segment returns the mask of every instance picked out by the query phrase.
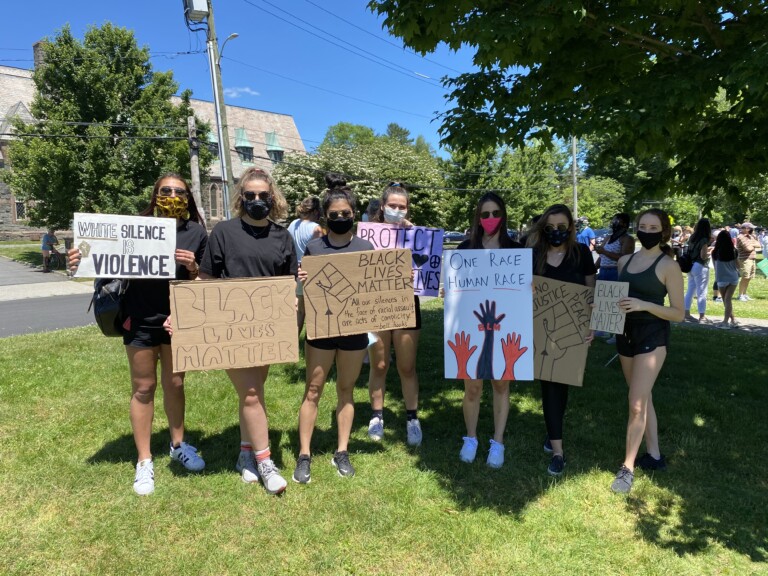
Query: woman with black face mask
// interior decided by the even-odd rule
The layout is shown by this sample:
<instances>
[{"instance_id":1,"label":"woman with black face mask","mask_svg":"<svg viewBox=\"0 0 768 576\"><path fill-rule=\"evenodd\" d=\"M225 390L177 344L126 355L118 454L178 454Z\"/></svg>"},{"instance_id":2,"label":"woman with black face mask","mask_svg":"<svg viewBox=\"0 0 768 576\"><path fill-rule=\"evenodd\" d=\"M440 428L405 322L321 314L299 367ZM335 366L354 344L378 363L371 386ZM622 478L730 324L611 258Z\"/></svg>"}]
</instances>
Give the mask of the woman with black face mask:
<instances>
[{"instance_id":1,"label":"woman with black face mask","mask_svg":"<svg viewBox=\"0 0 768 576\"><path fill-rule=\"evenodd\" d=\"M287 202L269 174L259 168L250 168L242 174L236 188L234 208L235 218L217 224L211 233L207 250L200 266L200 279L294 276L299 272L293 239L289 232L274 221L287 218ZM284 491L287 484L272 461L269 446L267 415L265 405L264 388L269 370L269 365L226 370L238 394L241 438L240 453L235 467L245 483L254 483L261 481L269 494L278 494Z\"/></svg>"},{"instance_id":2,"label":"woman with black face mask","mask_svg":"<svg viewBox=\"0 0 768 576\"><path fill-rule=\"evenodd\" d=\"M569 208L561 203L548 208L535 225L527 240L527 247L533 248L533 274L560 281L594 287L596 270L590 249L587 245L577 242L573 217ZM542 405L547 432L547 437L544 444L544 451L553 455L547 470L550 475L559 477L565 466L563 446L563 424L567 403L569 385L541 380ZM590 333L587 341L592 341L594 334Z\"/></svg>"},{"instance_id":3,"label":"woman with black face mask","mask_svg":"<svg viewBox=\"0 0 768 576\"><path fill-rule=\"evenodd\" d=\"M292 480L305 485L311 481L311 441L317 417L319 401L332 366L336 363L337 417L337 448L331 461L341 477L353 477L356 472L349 459L348 444L354 417L353 389L361 370L368 343L368 334L362 334L306 340L305 347L306 368L306 387L299 414L299 432L300 450ZM339 175L330 174L325 177L328 187L322 201L322 208L329 231L327 235L311 240L306 246L304 257L374 250L374 246L369 241L356 237L352 231L356 206L355 195ZM301 283L306 281L307 273L300 269L298 278Z\"/></svg>"},{"instance_id":4,"label":"woman with black face mask","mask_svg":"<svg viewBox=\"0 0 768 576\"><path fill-rule=\"evenodd\" d=\"M625 213L617 213L613 218L610 225L611 231L610 237L601 245L595 248L595 252L600 254L599 280L616 281L618 278L618 270L617 265L618 261L622 256L634 253L635 243L634 238L628 234L630 219L629 215Z\"/></svg>"}]
</instances>

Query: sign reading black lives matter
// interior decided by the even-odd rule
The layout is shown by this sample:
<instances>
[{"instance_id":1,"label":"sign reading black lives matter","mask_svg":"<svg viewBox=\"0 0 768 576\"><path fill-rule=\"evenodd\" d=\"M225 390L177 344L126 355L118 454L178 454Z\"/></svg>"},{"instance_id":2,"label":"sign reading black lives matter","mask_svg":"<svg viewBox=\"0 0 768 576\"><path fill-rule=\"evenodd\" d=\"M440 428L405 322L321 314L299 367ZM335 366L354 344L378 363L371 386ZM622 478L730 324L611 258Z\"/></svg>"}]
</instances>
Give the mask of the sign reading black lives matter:
<instances>
[{"instance_id":1,"label":"sign reading black lives matter","mask_svg":"<svg viewBox=\"0 0 768 576\"><path fill-rule=\"evenodd\" d=\"M163 218L98 214L74 213L74 246L81 251L81 262L74 276L90 278L152 278L171 279L175 278L176 220L171 218Z\"/></svg>"},{"instance_id":2,"label":"sign reading black lives matter","mask_svg":"<svg viewBox=\"0 0 768 576\"><path fill-rule=\"evenodd\" d=\"M416 326L414 288L412 278L412 252L407 249L384 250L355 252L320 256L305 256L302 260L302 268L308 275L304 285L307 337L313 339L414 327Z\"/></svg>"}]
</instances>

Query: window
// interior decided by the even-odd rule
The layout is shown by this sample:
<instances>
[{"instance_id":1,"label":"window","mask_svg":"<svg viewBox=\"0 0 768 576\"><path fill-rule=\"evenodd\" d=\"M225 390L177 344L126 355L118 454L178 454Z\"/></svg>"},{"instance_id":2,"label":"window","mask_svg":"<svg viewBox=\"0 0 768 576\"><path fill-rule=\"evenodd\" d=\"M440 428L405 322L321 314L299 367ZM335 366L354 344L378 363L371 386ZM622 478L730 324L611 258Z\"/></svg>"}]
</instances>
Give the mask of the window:
<instances>
[{"instance_id":1,"label":"window","mask_svg":"<svg viewBox=\"0 0 768 576\"><path fill-rule=\"evenodd\" d=\"M270 159L273 163L283 162L284 152L281 150L268 150L267 152Z\"/></svg>"},{"instance_id":2,"label":"window","mask_svg":"<svg viewBox=\"0 0 768 576\"><path fill-rule=\"evenodd\" d=\"M253 146L248 139L245 128L236 128L235 133L235 148L241 161L245 163L252 163L254 158L253 151Z\"/></svg>"},{"instance_id":3,"label":"window","mask_svg":"<svg viewBox=\"0 0 768 576\"><path fill-rule=\"evenodd\" d=\"M15 213L16 211L15 217L16 221L20 221L27 220L28 216L27 215L27 207L24 201L15 201Z\"/></svg>"},{"instance_id":4,"label":"window","mask_svg":"<svg viewBox=\"0 0 768 576\"><path fill-rule=\"evenodd\" d=\"M273 164L280 162L282 162L284 155L284 150L279 144L277 132L265 132L266 149L268 155Z\"/></svg>"},{"instance_id":5,"label":"window","mask_svg":"<svg viewBox=\"0 0 768 576\"><path fill-rule=\"evenodd\" d=\"M208 204L208 214L211 219L216 219L221 218L222 211L221 196L218 186L216 184L212 184L208 190L208 194L206 199Z\"/></svg>"}]
</instances>

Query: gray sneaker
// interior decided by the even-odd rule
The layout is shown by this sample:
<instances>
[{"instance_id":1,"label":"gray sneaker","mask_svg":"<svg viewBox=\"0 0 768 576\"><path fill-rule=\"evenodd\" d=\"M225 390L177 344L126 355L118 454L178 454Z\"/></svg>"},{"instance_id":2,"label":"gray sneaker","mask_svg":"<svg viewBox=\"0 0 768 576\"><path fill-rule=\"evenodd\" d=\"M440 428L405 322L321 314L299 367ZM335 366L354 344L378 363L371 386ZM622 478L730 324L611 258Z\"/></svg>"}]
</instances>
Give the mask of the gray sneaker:
<instances>
[{"instance_id":1,"label":"gray sneaker","mask_svg":"<svg viewBox=\"0 0 768 576\"><path fill-rule=\"evenodd\" d=\"M287 488L287 482L280 474L278 469L270 458L266 458L265 460L257 461L257 470L266 491L270 494L276 495L282 493Z\"/></svg>"},{"instance_id":2,"label":"gray sneaker","mask_svg":"<svg viewBox=\"0 0 768 576\"><path fill-rule=\"evenodd\" d=\"M252 450L240 450L237 462L235 467L237 471L241 473L241 478L244 483L254 483L259 482L259 475L256 464L255 456Z\"/></svg>"},{"instance_id":3,"label":"gray sneaker","mask_svg":"<svg viewBox=\"0 0 768 576\"><path fill-rule=\"evenodd\" d=\"M336 451L332 459L332 463L336 468L340 476L345 477L351 477L355 475L355 470L349 459L349 455L347 451Z\"/></svg>"},{"instance_id":4,"label":"gray sneaker","mask_svg":"<svg viewBox=\"0 0 768 576\"><path fill-rule=\"evenodd\" d=\"M622 465L615 478L611 486L611 490L616 493L620 493L625 494L629 493L632 487L634 476L633 472L629 470L626 466Z\"/></svg>"},{"instance_id":5,"label":"gray sneaker","mask_svg":"<svg viewBox=\"0 0 768 576\"><path fill-rule=\"evenodd\" d=\"M307 484L311 482L311 456L304 454L300 454L292 477L293 481L302 484Z\"/></svg>"},{"instance_id":6,"label":"gray sneaker","mask_svg":"<svg viewBox=\"0 0 768 576\"><path fill-rule=\"evenodd\" d=\"M409 446L415 447L419 446L422 442L423 437L421 428L420 423L418 419L413 419L407 422L407 442Z\"/></svg>"}]
</instances>

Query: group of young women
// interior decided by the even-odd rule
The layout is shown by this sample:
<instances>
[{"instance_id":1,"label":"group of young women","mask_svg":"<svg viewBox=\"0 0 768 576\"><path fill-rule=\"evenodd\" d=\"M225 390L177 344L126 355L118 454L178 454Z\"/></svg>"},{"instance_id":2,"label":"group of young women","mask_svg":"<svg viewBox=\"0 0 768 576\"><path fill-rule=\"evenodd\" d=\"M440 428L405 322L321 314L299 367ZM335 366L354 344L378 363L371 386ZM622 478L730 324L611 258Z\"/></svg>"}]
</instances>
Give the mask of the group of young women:
<instances>
[{"instance_id":1,"label":"group of young women","mask_svg":"<svg viewBox=\"0 0 768 576\"><path fill-rule=\"evenodd\" d=\"M287 229L276 223L287 217L287 202L268 173L252 167L241 176L236 189L235 218L216 224L209 238L200 224L198 210L187 183L178 174L166 174L157 180L145 215L172 217L177 221L176 279L196 279L294 276L298 278L297 305L302 311L301 287L307 276L300 266L301 257L373 250L372 243L353 235L357 205L355 195L342 179L329 174L323 199L312 197L300 204L297 218ZM629 389L629 414L624 462L611 487L615 492L630 491L635 467L658 470L667 466L659 450L656 416L652 400L652 389L666 356L671 322L683 319L682 276L668 245L672 233L669 218L661 209L641 212L636 227L642 249L617 259L618 279L630 283L629 296L619 302L627 317L624 334L617 336L617 347ZM418 297L416 328L305 341L306 385L299 413L299 453L292 480L304 484L311 482L311 444L320 399L331 368L336 365L338 443L331 462L342 477L356 474L349 456L348 445L354 417L353 390L368 350L371 415L367 435L377 442L384 438L384 391L393 346L405 404L407 444L418 447L423 439L418 413L419 389L416 362L421 323ZM169 421L171 458L194 472L206 466L195 448L184 442L184 373L172 373L170 339L172 335L168 281L132 280L126 293L124 339L133 384L129 411L138 454L134 490L142 496L155 490L150 441L159 359L165 411ZM264 391L269 365L226 370L239 398L240 450L235 466L244 482L261 482L270 494L280 494L288 485L271 459ZM565 205L553 205L540 217L527 237L527 247L532 248L535 275L594 287L596 270L589 249L577 243L573 215ZM468 239L457 247L461 250L522 248L507 235L507 212L503 198L488 192L478 201ZM542 405L547 434L543 449L553 455L547 471L556 477L564 470L563 425L569 386L542 380ZM494 430L486 462L492 468L502 467L505 455L504 436L509 408L509 381L492 381ZM478 445L477 428L483 380L465 380L463 407L466 431L459 459L468 463L475 460ZM405 187L394 181L384 190L378 210L371 215L371 220L410 227L410 198ZM79 249L68 252L73 271L80 262ZM644 437L647 453L636 458ZM327 232L317 224L323 217Z\"/></svg>"}]
</instances>

